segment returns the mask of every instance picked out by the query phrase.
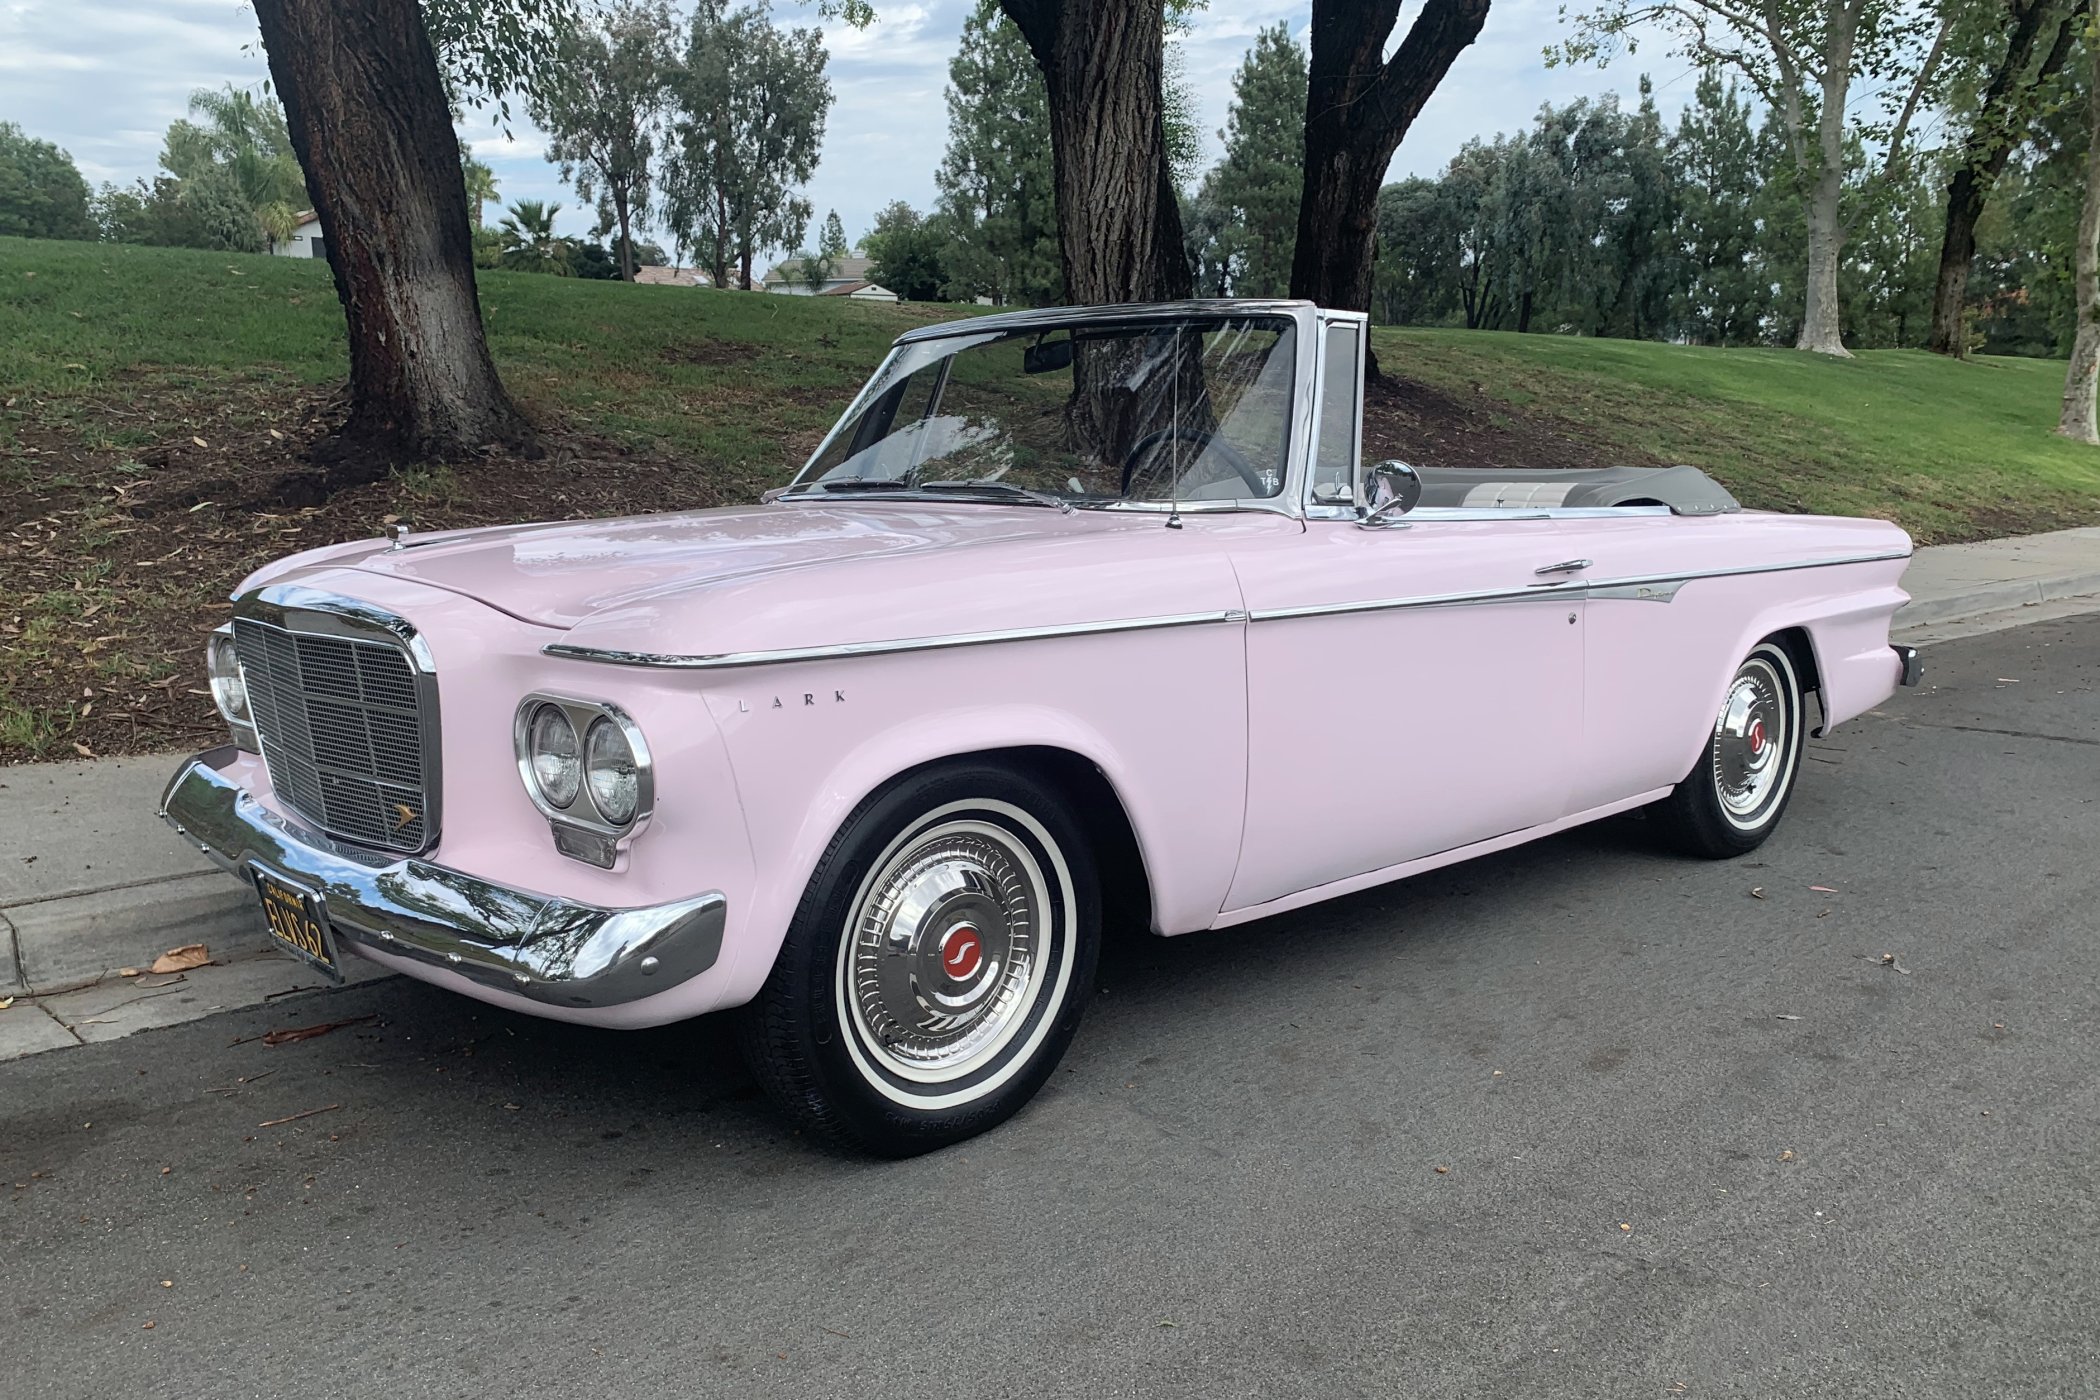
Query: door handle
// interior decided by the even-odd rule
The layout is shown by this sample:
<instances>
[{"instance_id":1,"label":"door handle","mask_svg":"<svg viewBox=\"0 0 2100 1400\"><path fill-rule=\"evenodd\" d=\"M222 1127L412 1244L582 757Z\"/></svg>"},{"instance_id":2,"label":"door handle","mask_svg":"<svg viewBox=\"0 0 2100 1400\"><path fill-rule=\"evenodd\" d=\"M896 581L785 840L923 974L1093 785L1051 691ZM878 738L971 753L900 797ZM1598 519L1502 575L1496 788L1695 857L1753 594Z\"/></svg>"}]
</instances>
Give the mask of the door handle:
<instances>
[{"instance_id":1,"label":"door handle","mask_svg":"<svg viewBox=\"0 0 2100 1400\"><path fill-rule=\"evenodd\" d=\"M1591 568L1593 561L1589 559L1571 559L1541 567L1535 570L1535 575L1544 576L1555 574L1577 572Z\"/></svg>"}]
</instances>

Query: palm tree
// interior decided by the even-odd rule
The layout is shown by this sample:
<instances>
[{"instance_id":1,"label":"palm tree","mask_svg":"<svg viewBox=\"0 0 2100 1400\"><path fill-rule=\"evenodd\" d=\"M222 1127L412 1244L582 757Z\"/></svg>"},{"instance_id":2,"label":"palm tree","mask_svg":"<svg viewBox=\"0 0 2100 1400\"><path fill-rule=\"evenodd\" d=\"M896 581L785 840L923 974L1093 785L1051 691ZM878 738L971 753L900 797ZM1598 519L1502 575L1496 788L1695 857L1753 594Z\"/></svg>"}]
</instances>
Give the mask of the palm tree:
<instances>
[{"instance_id":1,"label":"palm tree","mask_svg":"<svg viewBox=\"0 0 2100 1400\"><path fill-rule=\"evenodd\" d=\"M522 199L510 205L510 211L499 224L506 246L502 261L505 268L564 276L574 275L573 246L570 240L558 237L554 231L554 220L563 205Z\"/></svg>"},{"instance_id":2,"label":"palm tree","mask_svg":"<svg viewBox=\"0 0 2100 1400\"><path fill-rule=\"evenodd\" d=\"M498 182L492 168L462 149L462 169L468 202L471 226L478 231L483 227L483 205L499 200Z\"/></svg>"},{"instance_id":3,"label":"palm tree","mask_svg":"<svg viewBox=\"0 0 2100 1400\"><path fill-rule=\"evenodd\" d=\"M179 179L188 181L223 171L257 218L258 225L272 245L288 237L297 225L296 214L306 200L305 177L292 148L283 110L275 101L227 84L220 90L199 89L192 94L188 108L192 119L177 120L168 130L160 164Z\"/></svg>"}]
</instances>

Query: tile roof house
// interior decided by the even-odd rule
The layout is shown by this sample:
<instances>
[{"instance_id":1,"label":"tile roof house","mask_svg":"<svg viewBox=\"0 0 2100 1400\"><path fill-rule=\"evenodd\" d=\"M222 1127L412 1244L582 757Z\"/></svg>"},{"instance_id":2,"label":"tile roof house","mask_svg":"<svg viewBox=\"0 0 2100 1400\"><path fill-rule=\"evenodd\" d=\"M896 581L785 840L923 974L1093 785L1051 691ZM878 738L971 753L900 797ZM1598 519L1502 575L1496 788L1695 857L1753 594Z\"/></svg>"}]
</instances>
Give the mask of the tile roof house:
<instances>
[{"instance_id":1,"label":"tile roof house","mask_svg":"<svg viewBox=\"0 0 2100 1400\"><path fill-rule=\"evenodd\" d=\"M314 210L302 210L295 215L296 227L288 238L273 243L269 251L277 256L316 259L325 259L326 251L319 218Z\"/></svg>"},{"instance_id":2,"label":"tile roof house","mask_svg":"<svg viewBox=\"0 0 2100 1400\"><path fill-rule=\"evenodd\" d=\"M802 272L804 260L797 258L787 259L766 273L761 284L764 291L775 294L832 296L867 301L896 302L897 294L868 279L872 258L848 256L837 260L821 287L813 292Z\"/></svg>"}]
</instances>

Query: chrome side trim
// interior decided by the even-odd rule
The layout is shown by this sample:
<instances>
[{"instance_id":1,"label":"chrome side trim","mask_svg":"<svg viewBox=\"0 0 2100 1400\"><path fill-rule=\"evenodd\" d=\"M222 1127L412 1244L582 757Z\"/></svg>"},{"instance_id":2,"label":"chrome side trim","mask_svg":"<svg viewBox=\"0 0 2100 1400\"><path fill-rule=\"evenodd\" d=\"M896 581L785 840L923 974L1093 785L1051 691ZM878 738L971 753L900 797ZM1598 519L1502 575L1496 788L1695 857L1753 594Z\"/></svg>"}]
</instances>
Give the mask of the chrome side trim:
<instances>
[{"instance_id":1,"label":"chrome side trim","mask_svg":"<svg viewBox=\"0 0 2100 1400\"><path fill-rule=\"evenodd\" d=\"M421 962L530 1000L556 1006L609 1007L656 994L711 968L719 957L727 913L726 897L716 890L662 905L613 910L511 888L433 864L345 846L269 812L220 771L238 758L230 745L185 761L164 792L160 816L222 868L242 878L253 861L321 893L339 942Z\"/></svg>"},{"instance_id":2,"label":"chrome side trim","mask_svg":"<svg viewBox=\"0 0 2100 1400\"><path fill-rule=\"evenodd\" d=\"M1050 626L763 651L688 655L651 653L599 648L559 642L543 646L542 655L604 664L688 670L722 669L1007 643L1062 637L1246 622L1250 615L1240 610L1221 611Z\"/></svg>"},{"instance_id":3,"label":"chrome side trim","mask_svg":"<svg viewBox=\"0 0 2100 1400\"><path fill-rule=\"evenodd\" d=\"M1571 596L1590 598L1630 598L1643 601L1670 602L1685 583L1701 579L1783 572L1911 558L1910 551L1894 551L1873 554L1716 569L1592 581L1574 579L1503 589L1261 610L1251 613L1251 622L1261 622L1318 616L1503 602L1562 600Z\"/></svg>"},{"instance_id":4,"label":"chrome side trim","mask_svg":"<svg viewBox=\"0 0 2100 1400\"><path fill-rule=\"evenodd\" d=\"M677 654L630 651L556 642L541 648L544 656L603 664L687 670L727 669L1112 633L1205 625L1284 620L1317 616L1502 602L1559 601L1571 597L1624 597L1668 603L1686 581L1907 559L1910 551L1892 552L1586 582L1579 579L1509 588L1248 611L1236 610L798 648L718 654Z\"/></svg>"}]
</instances>

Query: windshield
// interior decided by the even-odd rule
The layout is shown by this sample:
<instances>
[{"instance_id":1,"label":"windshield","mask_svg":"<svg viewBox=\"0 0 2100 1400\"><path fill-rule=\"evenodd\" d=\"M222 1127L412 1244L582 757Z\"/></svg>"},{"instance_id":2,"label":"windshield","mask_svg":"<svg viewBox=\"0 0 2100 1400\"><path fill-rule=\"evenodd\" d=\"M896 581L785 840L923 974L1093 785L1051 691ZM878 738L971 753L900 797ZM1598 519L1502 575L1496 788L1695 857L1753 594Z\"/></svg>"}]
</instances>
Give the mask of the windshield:
<instances>
[{"instance_id":1,"label":"windshield","mask_svg":"<svg viewBox=\"0 0 2100 1400\"><path fill-rule=\"evenodd\" d=\"M904 346L863 394L860 405L795 481L790 494L915 493L1085 506L1133 502L1187 502L1274 498L1281 493L1287 469L1294 363L1292 322L1284 316L1186 318L1129 325L1111 323L938 339Z\"/></svg>"}]
</instances>

